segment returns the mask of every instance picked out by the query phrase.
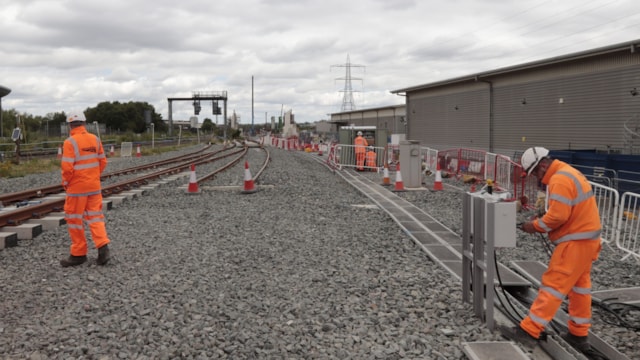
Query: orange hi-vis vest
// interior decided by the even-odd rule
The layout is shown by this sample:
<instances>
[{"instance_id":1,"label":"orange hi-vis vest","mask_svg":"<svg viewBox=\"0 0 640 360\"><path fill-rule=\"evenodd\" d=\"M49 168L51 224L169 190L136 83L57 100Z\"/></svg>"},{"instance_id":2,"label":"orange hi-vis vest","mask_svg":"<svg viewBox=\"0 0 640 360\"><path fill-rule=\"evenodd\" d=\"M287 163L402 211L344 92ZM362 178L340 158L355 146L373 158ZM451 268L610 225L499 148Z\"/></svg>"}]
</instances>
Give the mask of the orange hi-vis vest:
<instances>
[{"instance_id":1,"label":"orange hi-vis vest","mask_svg":"<svg viewBox=\"0 0 640 360\"><path fill-rule=\"evenodd\" d=\"M67 196L86 196L98 194L101 192L100 176L106 167L107 163L102 144L99 138L92 134L88 133L84 126L82 126L71 129L70 136L64 142L61 162L62 178L62 184L66 190Z\"/></svg>"},{"instance_id":2,"label":"orange hi-vis vest","mask_svg":"<svg viewBox=\"0 0 640 360\"><path fill-rule=\"evenodd\" d=\"M369 167L376 167L376 159L377 157L375 151L367 151L365 156L366 162L366 166Z\"/></svg>"},{"instance_id":3,"label":"orange hi-vis vest","mask_svg":"<svg viewBox=\"0 0 640 360\"><path fill-rule=\"evenodd\" d=\"M366 149L364 148L369 145L368 144L367 140L363 137L362 136L358 136L354 139L355 151L357 153L365 153Z\"/></svg>"},{"instance_id":4,"label":"orange hi-vis vest","mask_svg":"<svg viewBox=\"0 0 640 360\"><path fill-rule=\"evenodd\" d=\"M556 245L567 241L578 240L600 240L601 224L595 197L590 184L584 175L568 164L559 160L553 160L541 182L548 186L548 211L543 217L535 220L533 224L537 230L547 232L550 240Z\"/></svg>"}]
</instances>

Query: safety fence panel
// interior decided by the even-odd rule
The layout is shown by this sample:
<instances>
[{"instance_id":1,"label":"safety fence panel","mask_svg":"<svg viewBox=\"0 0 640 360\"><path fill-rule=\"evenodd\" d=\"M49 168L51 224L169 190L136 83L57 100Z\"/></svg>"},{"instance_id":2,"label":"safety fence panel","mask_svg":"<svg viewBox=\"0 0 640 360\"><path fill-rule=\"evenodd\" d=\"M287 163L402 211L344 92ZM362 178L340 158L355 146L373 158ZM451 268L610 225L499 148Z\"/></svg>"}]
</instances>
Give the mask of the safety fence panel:
<instances>
[{"instance_id":1,"label":"safety fence panel","mask_svg":"<svg viewBox=\"0 0 640 360\"><path fill-rule=\"evenodd\" d=\"M613 188L609 187L590 181L593 191L601 220L602 231L601 236L602 241L606 243L611 243L615 242L619 202L620 200L618 191Z\"/></svg>"},{"instance_id":2,"label":"safety fence panel","mask_svg":"<svg viewBox=\"0 0 640 360\"><path fill-rule=\"evenodd\" d=\"M380 171L383 167L385 148L383 147L375 147L371 146L367 147L365 152L360 156L356 156L356 146L347 144L336 144L331 146L328 160L333 167L338 169L347 168L353 168L357 170L372 171Z\"/></svg>"},{"instance_id":3,"label":"safety fence panel","mask_svg":"<svg viewBox=\"0 0 640 360\"><path fill-rule=\"evenodd\" d=\"M628 192L633 193L640 193L640 180L617 179L616 182L616 187L620 193Z\"/></svg>"},{"instance_id":4,"label":"safety fence panel","mask_svg":"<svg viewBox=\"0 0 640 360\"><path fill-rule=\"evenodd\" d=\"M487 152L485 156L485 162L483 179L490 179L495 180L496 178L496 168L497 154Z\"/></svg>"},{"instance_id":5,"label":"safety fence panel","mask_svg":"<svg viewBox=\"0 0 640 360\"><path fill-rule=\"evenodd\" d=\"M487 163L487 152L482 150L461 148L457 149L451 149L438 151L437 156L441 171L457 177L468 175L472 176L479 180L483 180L486 179ZM432 167L432 171L437 169Z\"/></svg>"},{"instance_id":6,"label":"safety fence panel","mask_svg":"<svg viewBox=\"0 0 640 360\"><path fill-rule=\"evenodd\" d=\"M625 259L631 256L640 262L640 194L627 192L623 194L620 202L621 204L618 215L618 228L616 236L616 246L623 251L627 254L622 258Z\"/></svg>"},{"instance_id":7,"label":"safety fence panel","mask_svg":"<svg viewBox=\"0 0 640 360\"><path fill-rule=\"evenodd\" d=\"M420 154L424 168L424 172L428 171L433 173L437 170L438 154L438 150L426 147L420 147Z\"/></svg>"},{"instance_id":8,"label":"safety fence panel","mask_svg":"<svg viewBox=\"0 0 640 360\"><path fill-rule=\"evenodd\" d=\"M587 166L583 165L571 164L571 166L575 168L585 175L590 181L608 186L611 186L612 180L617 178L617 171L603 167L599 167Z\"/></svg>"},{"instance_id":9,"label":"safety fence panel","mask_svg":"<svg viewBox=\"0 0 640 360\"><path fill-rule=\"evenodd\" d=\"M440 166L441 172L442 172L454 175L458 173L458 165L459 149L449 149L447 150L442 150L438 152L438 161Z\"/></svg>"},{"instance_id":10,"label":"safety fence panel","mask_svg":"<svg viewBox=\"0 0 640 360\"><path fill-rule=\"evenodd\" d=\"M326 162L331 168L340 170L341 169L340 165L339 150L340 145L334 142L329 145L329 148Z\"/></svg>"},{"instance_id":11,"label":"safety fence panel","mask_svg":"<svg viewBox=\"0 0 640 360\"><path fill-rule=\"evenodd\" d=\"M473 176L480 179L483 179L485 171L486 164L485 163L486 155L486 151L478 150L473 149L461 148L458 155L458 164L457 175L468 175Z\"/></svg>"},{"instance_id":12,"label":"safety fence panel","mask_svg":"<svg viewBox=\"0 0 640 360\"><path fill-rule=\"evenodd\" d=\"M526 192L524 186L525 184L523 180L520 176L521 172L521 166L513 161L508 156L500 155L495 155L495 173L493 179L494 183L494 187L501 191L509 192L513 200L521 198Z\"/></svg>"},{"instance_id":13,"label":"safety fence panel","mask_svg":"<svg viewBox=\"0 0 640 360\"><path fill-rule=\"evenodd\" d=\"M297 138L281 138L273 137L272 140L272 146L285 150L294 150L303 149L300 145L300 144Z\"/></svg>"}]
</instances>

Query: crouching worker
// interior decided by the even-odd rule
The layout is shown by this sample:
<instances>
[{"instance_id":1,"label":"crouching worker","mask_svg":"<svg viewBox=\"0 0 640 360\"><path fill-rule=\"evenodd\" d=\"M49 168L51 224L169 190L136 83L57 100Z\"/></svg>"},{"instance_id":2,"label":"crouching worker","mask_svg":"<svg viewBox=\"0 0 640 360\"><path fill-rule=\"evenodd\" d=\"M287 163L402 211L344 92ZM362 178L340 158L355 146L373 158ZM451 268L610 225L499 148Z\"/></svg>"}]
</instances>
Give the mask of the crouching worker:
<instances>
[{"instance_id":1,"label":"crouching worker","mask_svg":"<svg viewBox=\"0 0 640 360\"><path fill-rule=\"evenodd\" d=\"M102 210L102 198L100 176L107 164L102 144L98 137L87 132L85 127L86 119L83 113L71 114L67 119L71 135L64 142L61 163L62 184L66 192L64 209L69 235L71 239L70 256L60 261L62 267L76 266L86 262L88 250L83 220L87 223L95 246L98 250L97 265L105 265L110 258L108 245L110 241L107 236L105 225L105 220Z\"/></svg>"},{"instance_id":2,"label":"crouching worker","mask_svg":"<svg viewBox=\"0 0 640 360\"><path fill-rule=\"evenodd\" d=\"M369 146L365 155L366 163L365 161L366 166L369 170L370 171L377 171L376 163L376 159L377 157L374 148L371 146Z\"/></svg>"},{"instance_id":3,"label":"crouching worker","mask_svg":"<svg viewBox=\"0 0 640 360\"><path fill-rule=\"evenodd\" d=\"M588 341L588 332L591 325L591 282L590 275L592 264L598 257L601 247L601 223L595 198L590 184L583 174L565 162L549 157L549 151L542 147L534 147L526 150L522 155L521 164L524 171L523 176L534 176L548 188L548 211L541 217L523 224L521 230L528 233L547 233L555 248L546 271L541 278L541 286L527 316L520 322L520 326L502 330L505 337L530 345L546 337L544 329L553 318L565 297L568 297L569 307L568 333L562 335L565 340L581 352L589 352L591 347Z\"/></svg>"}]
</instances>

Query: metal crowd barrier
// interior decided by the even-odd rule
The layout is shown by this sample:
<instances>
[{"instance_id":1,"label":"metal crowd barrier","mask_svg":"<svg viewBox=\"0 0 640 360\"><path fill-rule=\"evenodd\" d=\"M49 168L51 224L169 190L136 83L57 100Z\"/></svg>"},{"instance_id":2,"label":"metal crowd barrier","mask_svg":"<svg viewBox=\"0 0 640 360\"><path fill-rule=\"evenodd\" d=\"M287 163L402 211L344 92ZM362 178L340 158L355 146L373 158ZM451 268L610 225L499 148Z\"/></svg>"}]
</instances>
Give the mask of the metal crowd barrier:
<instances>
[{"instance_id":1,"label":"metal crowd barrier","mask_svg":"<svg viewBox=\"0 0 640 360\"><path fill-rule=\"evenodd\" d=\"M622 259L624 260L631 256L640 262L640 194L632 193L627 192L623 194L620 203L623 204L619 209L618 214L618 223L615 241L617 247L627 254Z\"/></svg>"},{"instance_id":2,"label":"metal crowd barrier","mask_svg":"<svg viewBox=\"0 0 640 360\"><path fill-rule=\"evenodd\" d=\"M593 192L595 197L601 220L602 231L601 238L604 243L611 243L615 242L618 213L618 207L620 202L618 190L590 181L589 181L592 186Z\"/></svg>"},{"instance_id":3,"label":"metal crowd barrier","mask_svg":"<svg viewBox=\"0 0 640 360\"><path fill-rule=\"evenodd\" d=\"M622 187L640 192L640 173L632 173L639 176L633 180L619 179L615 171L597 167L588 168L585 175L592 186L601 219L602 231L601 237L604 244L615 243L617 247L626 253L623 259L633 257L640 262L640 193L626 191L620 198L619 191ZM422 146L421 156L425 169L434 173L439 163L441 170L457 176L466 174L476 176L483 180L490 179L494 180L494 186L501 191L509 192L513 196L508 200L521 200L525 198L529 201L522 204L524 208L533 209L537 201L539 189L538 180L534 177L521 177L523 170L520 164L503 155L468 149L451 149L440 151ZM329 149L328 163L339 170L343 167L357 168L354 145L332 144ZM385 148L375 146L376 158L376 166L364 165L365 170L380 170L386 160L391 168L399 159L397 147L390 145Z\"/></svg>"},{"instance_id":4,"label":"metal crowd barrier","mask_svg":"<svg viewBox=\"0 0 640 360\"><path fill-rule=\"evenodd\" d=\"M343 144L334 144L330 147L328 161L332 167L337 169L348 168L358 168L355 150L355 145ZM383 167L384 161L385 147L373 147L371 146L366 149L372 148L376 155L374 164L367 162L366 155L362 167L367 171L378 171Z\"/></svg>"}]
</instances>

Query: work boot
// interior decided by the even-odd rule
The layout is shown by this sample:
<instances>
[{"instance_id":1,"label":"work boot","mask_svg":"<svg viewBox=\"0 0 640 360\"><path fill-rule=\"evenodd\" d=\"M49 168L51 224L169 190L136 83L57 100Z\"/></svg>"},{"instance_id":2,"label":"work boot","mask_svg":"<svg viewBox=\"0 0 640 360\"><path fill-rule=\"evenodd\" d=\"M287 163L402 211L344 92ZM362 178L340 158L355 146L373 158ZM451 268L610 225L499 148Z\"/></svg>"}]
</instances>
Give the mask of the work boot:
<instances>
[{"instance_id":1,"label":"work boot","mask_svg":"<svg viewBox=\"0 0 640 360\"><path fill-rule=\"evenodd\" d=\"M539 340L546 340L546 333L541 334L540 338L535 338L533 337L519 326L510 327L501 325L498 328L502 335L509 340L522 344L529 348L533 348L537 345Z\"/></svg>"},{"instance_id":2,"label":"work boot","mask_svg":"<svg viewBox=\"0 0 640 360\"><path fill-rule=\"evenodd\" d=\"M110 257L109 251L108 244L107 244L98 249L98 256L97 261L96 261L98 265L104 265L109 261Z\"/></svg>"},{"instance_id":3,"label":"work boot","mask_svg":"<svg viewBox=\"0 0 640 360\"><path fill-rule=\"evenodd\" d=\"M592 349L588 341L588 336L577 336L570 333L566 333L562 335L563 339L573 347L578 350L584 353L588 352Z\"/></svg>"},{"instance_id":4,"label":"work boot","mask_svg":"<svg viewBox=\"0 0 640 360\"><path fill-rule=\"evenodd\" d=\"M68 258L60 260L60 263L62 267L67 267L80 265L86 262L86 256L76 256L70 255Z\"/></svg>"}]
</instances>

